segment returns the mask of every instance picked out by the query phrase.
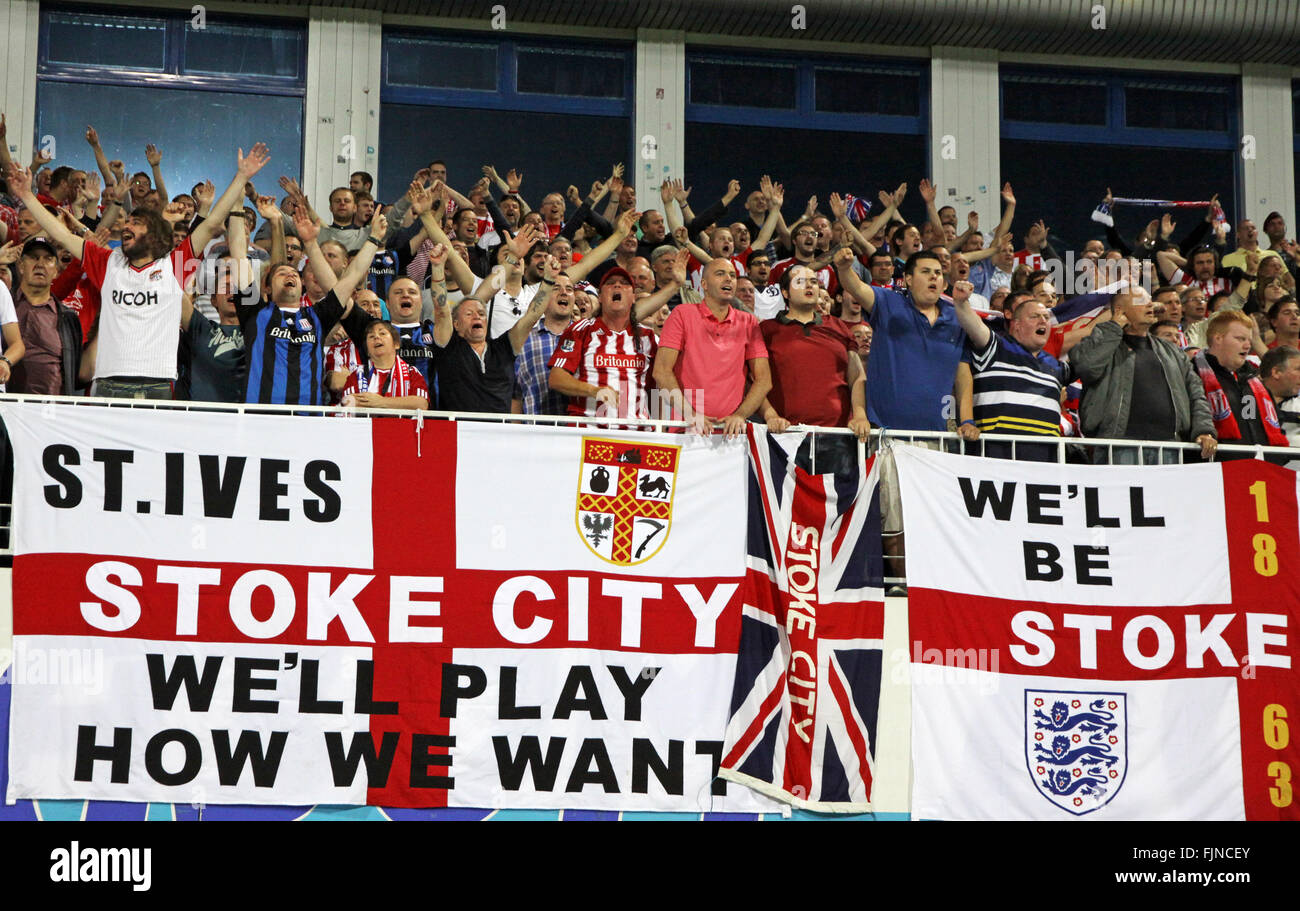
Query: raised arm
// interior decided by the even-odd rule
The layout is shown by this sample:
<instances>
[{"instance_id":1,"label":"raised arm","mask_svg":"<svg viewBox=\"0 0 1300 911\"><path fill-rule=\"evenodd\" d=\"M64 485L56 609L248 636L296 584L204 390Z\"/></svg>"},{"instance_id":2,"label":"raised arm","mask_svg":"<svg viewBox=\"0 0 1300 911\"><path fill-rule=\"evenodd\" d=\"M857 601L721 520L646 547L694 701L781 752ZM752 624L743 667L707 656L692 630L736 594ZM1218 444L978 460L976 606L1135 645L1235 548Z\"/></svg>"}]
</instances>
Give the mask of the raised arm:
<instances>
[{"instance_id":1,"label":"raised arm","mask_svg":"<svg viewBox=\"0 0 1300 911\"><path fill-rule=\"evenodd\" d=\"M382 246L382 242L387 232L387 219L383 214L376 214L369 225L369 235L366 242L354 256L347 268L334 284L332 290L340 302L349 303L353 292L368 275L373 259Z\"/></svg>"},{"instance_id":2,"label":"raised arm","mask_svg":"<svg viewBox=\"0 0 1300 911\"><path fill-rule=\"evenodd\" d=\"M615 252L619 245L632 230L640 216L639 212L629 209L619 217L614 232L590 253L584 256L581 261L570 266L563 271L575 282L580 281Z\"/></svg>"},{"instance_id":3,"label":"raised arm","mask_svg":"<svg viewBox=\"0 0 1300 911\"><path fill-rule=\"evenodd\" d=\"M296 232L303 245L308 264L318 284L323 288L328 289L334 286L338 279L320 248L317 240L320 229L320 225L312 221L302 206L295 208L294 223Z\"/></svg>"},{"instance_id":4,"label":"raised arm","mask_svg":"<svg viewBox=\"0 0 1300 911\"><path fill-rule=\"evenodd\" d=\"M884 207L867 225L861 228L858 233L863 239L869 239L884 229L891 219L896 215L907 190L907 183L901 183L892 194L883 190L879 191L878 197Z\"/></svg>"},{"instance_id":5,"label":"raised arm","mask_svg":"<svg viewBox=\"0 0 1300 911\"><path fill-rule=\"evenodd\" d=\"M521 354L528 335L544 313L547 301L553 292L556 278L560 271L560 264L557 258L548 254L542 269L542 278L537 292L522 316L507 332L515 355Z\"/></svg>"},{"instance_id":6,"label":"raised arm","mask_svg":"<svg viewBox=\"0 0 1300 911\"><path fill-rule=\"evenodd\" d=\"M922 178L918 186L919 192L926 205L928 220L939 232L941 237L943 234L943 224L939 216L936 205L937 189L927 178Z\"/></svg>"},{"instance_id":7,"label":"raised arm","mask_svg":"<svg viewBox=\"0 0 1300 911\"><path fill-rule=\"evenodd\" d=\"M269 266L287 262L286 240L283 222L283 214L273 196L258 196L256 200L256 207L259 214L271 227L271 245ZM232 242L232 256L234 251Z\"/></svg>"},{"instance_id":8,"label":"raised arm","mask_svg":"<svg viewBox=\"0 0 1300 911\"><path fill-rule=\"evenodd\" d=\"M995 230L994 235L1009 234L1015 211L1017 202L1010 183L1006 182L1002 188L1001 197L1005 204L1002 218Z\"/></svg>"},{"instance_id":9,"label":"raised arm","mask_svg":"<svg viewBox=\"0 0 1300 911\"><path fill-rule=\"evenodd\" d=\"M776 231L781 219L781 208L784 202L784 186L779 183L773 183L768 175L764 175L760 180L760 189L768 204L768 210L763 224L757 236L751 243L751 248L757 250L764 250Z\"/></svg>"},{"instance_id":10,"label":"raised arm","mask_svg":"<svg viewBox=\"0 0 1300 911\"><path fill-rule=\"evenodd\" d=\"M686 249L678 250L674 263L672 279L662 288L636 302L634 307L637 323L645 323L656 313L687 283L687 267L690 254Z\"/></svg>"},{"instance_id":11,"label":"raised arm","mask_svg":"<svg viewBox=\"0 0 1300 911\"><path fill-rule=\"evenodd\" d=\"M85 137L93 152L97 166L104 179L105 185L110 185L116 182L107 158L102 148L96 129L88 124Z\"/></svg>"},{"instance_id":12,"label":"raised arm","mask_svg":"<svg viewBox=\"0 0 1300 911\"><path fill-rule=\"evenodd\" d=\"M996 235L989 246L975 251L971 251L963 254L969 263L975 263L993 256L998 250L1009 235L1004 232Z\"/></svg>"},{"instance_id":13,"label":"raised arm","mask_svg":"<svg viewBox=\"0 0 1300 911\"><path fill-rule=\"evenodd\" d=\"M12 161L7 142L7 127L4 113L0 111L0 167L4 168L4 172L7 176ZM11 192L11 195L16 195Z\"/></svg>"},{"instance_id":14,"label":"raised arm","mask_svg":"<svg viewBox=\"0 0 1300 911\"><path fill-rule=\"evenodd\" d=\"M847 206L840 194L832 192L829 197L829 203L832 213L848 237L868 256L874 254L876 247L858 229L847 216ZM887 193L881 192L882 199L888 197ZM892 210L892 202L886 205Z\"/></svg>"},{"instance_id":15,"label":"raised arm","mask_svg":"<svg viewBox=\"0 0 1300 911\"><path fill-rule=\"evenodd\" d=\"M952 288L952 300L955 310L955 314L959 324L970 340L974 349L981 352L989 343L991 331L981 317L972 311L969 300L974 288L973 284L967 281L957 281Z\"/></svg>"},{"instance_id":16,"label":"raised arm","mask_svg":"<svg viewBox=\"0 0 1300 911\"><path fill-rule=\"evenodd\" d=\"M1165 281L1172 281L1175 273L1186 266L1186 260L1173 249L1165 249L1156 252L1157 263L1161 274Z\"/></svg>"},{"instance_id":17,"label":"raised arm","mask_svg":"<svg viewBox=\"0 0 1300 911\"><path fill-rule=\"evenodd\" d=\"M452 308L448 299L445 282L445 274L442 269L443 264L448 255L455 255L448 246L436 245L429 255L431 275L434 315L432 332L435 344L440 348L445 348L450 341L454 332ZM490 280L485 280L482 285L487 286Z\"/></svg>"},{"instance_id":18,"label":"raised arm","mask_svg":"<svg viewBox=\"0 0 1300 911\"><path fill-rule=\"evenodd\" d=\"M968 227L963 233L955 238L953 242L947 245L948 250L954 253L962 249L969 237L979 232L979 217L977 212L972 210L968 215Z\"/></svg>"},{"instance_id":19,"label":"raised arm","mask_svg":"<svg viewBox=\"0 0 1300 911\"><path fill-rule=\"evenodd\" d=\"M603 215L606 221L613 223L617 216L621 193L624 185L623 177L624 171L624 164L620 162L613 166L610 177L606 182L610 198Z\"/></svg>"},{"instance_id":20,"label":"raised arm","mask_svg":"<svg viewBox=\"0 0 1300 911\"><path fill-rule=\"evenodd\" d=\"M245 185L269 160L269 153L266 146L259 141L245 157L242 148L237 151L237 172L230 185L216 202L207 216L191 233L191 246L196 251L201 251L215 234L218 227L222 225L226 217L243 196Z\"/></svg>"},{"instance_id":21,"label":"raised arm","mask_svg":"<svg viewBox=\"0 0 1300 911\"><path fill-rule=\"evenodd\" d=\"M450 273L462 293L467 296L473 291L476 278L466 262L456 253L440 222L445 200L443 194L445 187L439 180L430 188L425 188L417 181L411 183L407 194L411 201L411 211L417 215L424 231L435 244L444 246L448 252L445 267Z\"/></svg>"},{"instance_id":22,"label":"raised arm","mask_svg":"<svg viewBox=\"0 0 1300 911\"><path fill-rule=\"evenodd\" d=\"M687 252L702 264L707 264L712 258L708 251L697 244L691 239L687 227L679 226L673 230L673 240L679 247Z\"/></svg>"},{"instance_id":23,"label":"raised arm","mask_svg":"<svg viewBox=\"0 0 1300 911\"><path fill-rule=\"evenodd\" d=\"M853 269L854 254L849 247L842 247L834 253L833 264L841 287L858 301L866 313L870 314L874 306L875 300L875 293L872 286L862 281Z\"/></svg>"},{"instance_id":24,"label":"raised arm","mask_svg":"<svg viewBox=\"0 0 1300 911\"><path fill-rule=\"evenodd\" d=\"M31 171L18 163L11 161L7 173L8 182L11 194L15 195L31 213L48 237L69 250L76 259L83 259L84 240L69 230L58 216L48 211L45 206L36 199L31 187Z\"/></svg>"},{"instance_id":25,"label":"raised arm","mask_svg":"<svg viewBox=\"0 0 1300 911\"><path fill-rule=\"evenodd\" d=\"M154 184L164 204L171 199L167 191L160 167L162 155L156 146L151 143L146 145L146 159L151 168Z\"/></svg>"}]
</instances>

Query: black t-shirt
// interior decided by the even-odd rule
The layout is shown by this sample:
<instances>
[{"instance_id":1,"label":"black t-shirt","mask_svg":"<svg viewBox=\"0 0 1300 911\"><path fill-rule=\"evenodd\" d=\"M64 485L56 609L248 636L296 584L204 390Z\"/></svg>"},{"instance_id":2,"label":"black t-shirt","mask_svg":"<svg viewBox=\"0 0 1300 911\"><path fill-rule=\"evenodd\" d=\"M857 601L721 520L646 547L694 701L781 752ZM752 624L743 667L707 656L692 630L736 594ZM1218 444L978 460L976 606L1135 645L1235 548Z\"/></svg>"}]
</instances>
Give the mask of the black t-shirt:
<instances>
[{"instance_id":1,"label":"black t-shirt","mask_svg":"<svg viewBox=\"0 0 1300 911\"><path fill-rule=\"evenodd\" d=\"M432 362L437 379L439 410L492 413L509 413L511 408L511 396L515 378L515 364L516 356L509 333L487 341L482 360L468 342L455 333L445 348L436 349Z\"/></svg>"},{"instance_id":2,"label":"black t-shirt","mask_svg":"<svg viewBox=\"0 0 1300 911\"><path fill-rule=\"evenodd\" d=\"M1172 441L1177 439L1173 403L1165 373L1149 337L1125 334L1122 339L1136 354L1131 408L1125 438L1158 441Z\"/></svg>"}]
</instances>

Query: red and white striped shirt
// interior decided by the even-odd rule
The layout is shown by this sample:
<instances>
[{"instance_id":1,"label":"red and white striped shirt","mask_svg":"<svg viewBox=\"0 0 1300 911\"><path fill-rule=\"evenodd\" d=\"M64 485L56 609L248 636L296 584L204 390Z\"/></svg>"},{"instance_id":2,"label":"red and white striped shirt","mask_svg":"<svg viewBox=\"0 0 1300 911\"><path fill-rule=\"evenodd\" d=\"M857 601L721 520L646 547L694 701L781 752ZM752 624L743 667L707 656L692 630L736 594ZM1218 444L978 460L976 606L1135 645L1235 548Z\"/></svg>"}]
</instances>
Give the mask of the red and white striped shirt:
<instances>
[{"instance_id":1,"label":"red and white striped shirt","mask_svg":"<svg viewBox=\"0 0 1300 911\"><path fill-rule=\"evenodd\" d=\"M618 417L650 418L648 394L653 381L651 372L658 344L653 331L647 327L629 325L625 330L613 331L599 318L583 320L568 327L556 347L548 366L563 368L581 382L616 390L619 394ZM610 416L602 405L599 410L594 396L570 398L569 411L571 415Z\"/></svg>"},{"instance_id":2,"label":"red and white striped shirt","mask_svg":"<svg viewBox=\"0 0 1300 911\"><path fill-rule=\"evenodd\" d=\"M355 343L349 338L341 342L327 347L324 356L325 370L327 375L334 372L353 372L362 366ZM330 404L338 404L342 397L342 391L329 393L327 388Z\"/></svg>"},{"instance_id":3,"label":"red and white striped shirt","mask_svg":"<svg viewBox=\"0 0 1300 911\"><path fill-rule=\"evenodd\" d=\"M1183 284L1198 286L1208 298L1219 292L1231 290L1231 284L1228 279L1215 277L1207 281L1198 280L1191 274L1186 273L1183 269L1177 269L1172 276L1170 284L1177 285Z\"/></svg>"}]
</instances>

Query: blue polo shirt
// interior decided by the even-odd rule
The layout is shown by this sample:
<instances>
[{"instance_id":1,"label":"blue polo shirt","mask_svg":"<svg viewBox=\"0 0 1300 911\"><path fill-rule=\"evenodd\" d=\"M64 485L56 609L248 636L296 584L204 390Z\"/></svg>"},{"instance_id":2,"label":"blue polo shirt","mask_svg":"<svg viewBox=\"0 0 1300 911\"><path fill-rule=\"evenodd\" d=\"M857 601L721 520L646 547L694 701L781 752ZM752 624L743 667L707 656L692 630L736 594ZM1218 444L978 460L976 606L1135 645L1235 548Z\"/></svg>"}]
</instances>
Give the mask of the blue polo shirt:
<instances>
[{"instance_id":1,"label":"blue polo shirt","mask_svg":"<svg viewBox=\"0 0 1300 911\"><path fill-rule=\"evenodd\" d=\"M909 293L874 287L875 303L869 315L874 334L867 366L866 390L868 418L874 426L902 430L946 430L946 417L956 415L953 385L957 366L962 357L966 336L958 323L952 303L940 299L938 317L933 325L912 304Z\"/></svg>"}]
</instances>

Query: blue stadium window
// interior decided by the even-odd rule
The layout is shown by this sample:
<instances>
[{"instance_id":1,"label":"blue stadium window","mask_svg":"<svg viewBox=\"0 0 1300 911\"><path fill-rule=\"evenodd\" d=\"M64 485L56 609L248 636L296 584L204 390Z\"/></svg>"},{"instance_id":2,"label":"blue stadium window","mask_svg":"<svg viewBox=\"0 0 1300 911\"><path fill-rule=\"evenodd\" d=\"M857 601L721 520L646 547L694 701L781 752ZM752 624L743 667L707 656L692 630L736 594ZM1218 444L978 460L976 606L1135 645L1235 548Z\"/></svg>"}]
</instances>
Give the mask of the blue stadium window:
<instances>
[{"instance_id":1,"label":"blue stadium window","mask_svg":"<svg viewBox=\"0 0 1300 911\"><path fill-rule=\"evenodd\" d=\"M1125 85L1125 126L1169 130L1186 130L1223 132L1229 129L1229 108L1235 104L1227 86L1212 86L1188 87L1155 83L1139 83Z\"/></svg>"},{"instance_id":2,"label":"blue stadium window","mask_svg":"<svg viewBox=\"0 0 1300 911\"><path fill-rule=\"evenodd\" d=\"M688 51L686 120L690 122L818 130L830 132L924 135L928 133L928 70L922 62L907 60L891 61L823 55L814 60L782 55L760 56L715 50ZM773 135L770 142L781 143L789 140ZM924 172L924 161L916 164Z\"/></svg>"},{"instance_id":3,"label":"blue stadium window","mask_svg":"<svg viewBox=\"0 0 1300 911\"><path fill-rule=\"evenodd\" d=\"M517 90L522 93L608 98L622 98L625 91L626 54L616 53L600 53L587 50L520 47L517 53Z\"/></svg>"},{"instance_id":4,"label":"blue stadium window","mask_svg":"<svg viewBox=\"0 0 1300 911\"><path fill-rule=\"evenodd\" d=\"M820 112L833 113L873 114L918 117L922 109L923 80L919 69L846 67L817 67L814 72L815 86L815 109Z\"/></svg>"},{"instance_id":5,"label":"blue stadium window","mask_svg":"<svg viewBox=\"0 0 1300 911\"><path fill-rule=\"evenodd\" d=\"M1195 199L1207 199L1217 193L1231 221L1239 201L1236 81L1226 77L1004 67L1001 72L1001 177L1013 184L1026 222L1044 219L1060 249L1080 249L1086 240L1102 236L1102 229L1089 216L1110 185L1118 196ZM1128 239L1151 218L1161 215L1161 209L1119 206L1116 229ZM1177 238L1183 237L1201 215L1174 211Z\"/></svg>"},{"instance_id":6,"label":"blue stadium window","mask_svg":"<svg viewBox=\"0 0 1300 911\"><path fill-rule=\"evenodd\" d=\"M395 34L384 38L385 83L398 86L422 87L485 91L496 91L498 87L498 47L495 43L445 40Z\"/></svg>"},{"instance_id":7,"label":"blue stadium window","mask_svg":"<svg viewBox=\"0 0 1300 911\"><path fill-rule=\"evenodd\" d=\"M1013 74L1002 78L1002 115L1004 119L1015 121L1106 126L1108 110L1108 88L1105 80L1094 80Z\"/></svg>"},{"instance_id":8,"label":"blue stadium window","mask_svg":"<svg viewBox=\"0 0 1300 911\"><path fill-rule=\"evenodd\" d=\"M430 30L384 29L383 42L378 189L380 199L392 199L404 192L414 172L438 157L447 162L450 182L463 191L473 184L483 163L493 163L503 175L509 167L522 167L527 174L521 193L535 207L548 192L606 177L613 161L632 163L632 49L630 44L547 40L533 35L526 40Z\"/></svg>"},{"instance_id":9,"label":"blue stadium window","mask_svg":"<svg viewBox=\"0 0 1300 911\"><path fill-rule=\"evenodd\" d=\"M132 11L71 8L42 9L37 74L37 136L56 136L63 151L58 162L94 169L93 157L82 139L87 123L96 126L109 158L122 158L129 172L148 169L143 153L145 143L154 142L163 152L162 171L173 196L202 179L225 180L234 169L234 148L265 140L278 164L275 173L296 176L301 173L305 84L306 30L304 21L208 16L202 29L194 29L189 9L174 11Z\"/></svg>"},{"instance_id":10,"label":"blue stadium window","mask_svg":"<svg viewBox=\"0 0 1300 911\"><path fill-rule=\"evenodd\" d=\"M763 173L785 184L788 218L813 194L825 201L831 191L874 199L878 191L927 172L928 98L928 67L921 61L870 59L822 54L810 59L786 55L746 55L722 49L687 50L688 98L684 139L687 152L685 180L705 204L720 197L732 177L742 182L741 200L757 187ZM924 205L913 194L905 203L906 217L924 217ZM730 150L761 149L763 156L726 154Z\"/></svg>"},{"instance_id":11,"label":"blue stadium window","mask_svg":"<svg viewBox=\"0 0 1300 911\"><path fill-rule=\"evenodd\" d=\"M143 16L51 11L44 14L45 49L42 62L72 66L109 67L148 72L164 72L166 68L166 45L167 23L165 19Z\"/></svg>"},{"instance_id":12,"label":"blue stadium window","mask_svg":"<svg viewBox=\"0 0 1300 911\"><path fill-rule=\"evenodd\" d=\"M1005 67L1001 73L1002 138L1213 149L1235 147L1237 86L1234 78L1209 76L1154 78L1148 74L1117 75L1070 70L1048 70Z\"/></svg>"},{"instance_id":13,"label":"blue stadium window","mask_svg":"<svg viewBox=\"0 0 1300 911\"><path fill-rule=\"evenodd\" d=\"M186 192L197 182L210 178L221 192L236 168L236 147L247 152L256 141L264 141L271 150L272 164L255 181L260 192L278 194L274 181L279 174L299 175L303 141L302 99L291 96L262 96L206 90L162 89L145 86L112 86L41 80L37 89L38 135L54 135L59 141L60 157L54 164L65 163L89 170L96 170L91 150L82 139L87 123L96 126L108 157L123 159L128 173L151 170L144 159L144 144L154 142L163 153L161 168L170 195Z\"/></svg>"},{"instance_id":14,"label":"blue stadium window","mask_svg":"<svg viewBox=\"0 0 1300 911\"><path fill-rule=\"evenodd\" d=\"M301 29L288 29L276 26L230 24L215 22L209 24L202 30L186 29L182 71L188 74L266 76L300 79L305 61L305 36Z\"/></svg>"},{"instance_id":15,"label":"blue stadium window","mask_svg":"<svg viewBox=\"0 0 1300 911\"><path fill-rule=\"evenodd\" d=\"M689 61L689 104L736 106L794 110L797 103L798 72L794 66L744 62L737 62L733 59L705 58L694 58Z\"/></svg>"}]
</instances>

